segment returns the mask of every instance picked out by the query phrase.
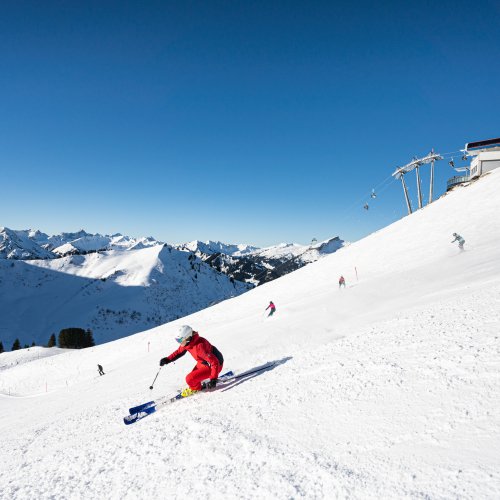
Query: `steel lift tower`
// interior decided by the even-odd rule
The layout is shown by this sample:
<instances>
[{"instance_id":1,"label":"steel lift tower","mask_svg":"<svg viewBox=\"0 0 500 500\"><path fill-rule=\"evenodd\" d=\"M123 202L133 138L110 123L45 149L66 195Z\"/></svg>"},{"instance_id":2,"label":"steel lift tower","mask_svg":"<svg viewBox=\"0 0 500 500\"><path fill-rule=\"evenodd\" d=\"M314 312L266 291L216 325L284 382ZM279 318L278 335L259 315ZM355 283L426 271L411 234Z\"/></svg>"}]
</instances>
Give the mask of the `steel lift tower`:
<instances>
[{"instance_id":1,"label":"steel lift tower","mask_svg":"<svg viewBox=\"0 0 500 500\"><path fill-rule=\"evenodd\" d=\"M422 208L422 202L421 181L419 169L422 165L431 164L430 190L428 203L432 203L433 194L434 172L434 162L443 159L443 157L432 150L428 155L422 158L415 158L409 163L399 168L391 175L397 179L401 179L406 202L408 210L408 214L412 213L411 203L408 194L408 190L404 178L405 174L414 170L416 171L418 203L418 209Z\"/></svg>"}]
</instances>

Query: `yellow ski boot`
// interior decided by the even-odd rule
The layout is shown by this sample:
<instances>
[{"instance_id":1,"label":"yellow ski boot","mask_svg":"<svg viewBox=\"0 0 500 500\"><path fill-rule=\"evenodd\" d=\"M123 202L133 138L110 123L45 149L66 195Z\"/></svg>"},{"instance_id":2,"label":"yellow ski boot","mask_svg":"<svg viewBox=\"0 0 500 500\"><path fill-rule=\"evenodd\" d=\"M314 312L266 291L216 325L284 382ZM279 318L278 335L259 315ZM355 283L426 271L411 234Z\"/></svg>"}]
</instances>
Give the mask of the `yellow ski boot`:
<instances>
[{"instance_id":1,"label":"yellow ski boot","mask_svg":"<svg viewBox=\"0 0 500 500\"><path fill-rule=\"evenodd\" d=\"M198 392L199 392L198 390L194 390L188 387L183 390L182 389L181 395L183 398L188 397L197 393Z\"/></svg>"}]
</instances>

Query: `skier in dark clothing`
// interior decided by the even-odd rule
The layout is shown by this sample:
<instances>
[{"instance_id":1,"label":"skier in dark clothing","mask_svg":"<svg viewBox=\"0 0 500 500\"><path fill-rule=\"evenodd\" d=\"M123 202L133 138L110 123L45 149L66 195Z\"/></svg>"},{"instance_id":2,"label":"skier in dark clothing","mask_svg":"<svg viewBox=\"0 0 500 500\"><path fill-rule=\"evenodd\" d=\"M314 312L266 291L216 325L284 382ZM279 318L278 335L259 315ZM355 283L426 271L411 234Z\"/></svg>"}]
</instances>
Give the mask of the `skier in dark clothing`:
<instances>
[{"instance_id":1,"label":"skier in dark clothing","mask_svg":"<svg viewBox=\"0 0 500 500\"><path fill-rule=\"evenodd\" d=\"M461 250L463 250L464 245L465 241L463 237L456 233L453 233L454 239L451 243L453 243L456 241L458 241L458 245Z\"/></svg>"},{"instance_id":2,"label":"skier in dark clothing","mask_svg":"<svg viewBox=\"0 0 500 500\"><path fill-rule=\"evenodd\" d=\"M272 316L276 310L276 307L272 301L271 300L268 306L265 310L270 309L270 311L268 315L268 317Z\"/></svg>"},{"instance_id":3,"label":"skier in dark clothing","mask_svg":"<svg viewBox=\"0 0 500 500\"><path fill-rule=\"evenodd\" d=\"M204 387L211 388L216 386L218 376L222 369L224 361L223 357L219 350L202 337L188 325L184 325L180 329L176 339L180 346L177 350L160 360L160 366L173 362L181 357L188 351L198 363L186 377L188 387L181 392L182 397L187 397L201 390L203 380L209 378L209 383Z\"/></svg>"},{"instance_id":4,"label":"skier in dark clothing","mask_svg":"<svg viewBox=\"0 0 500 500\"><path fill-rule=\"evenodd\" d=\"M96 365L98 366L98 371L100 376L105 375L104 370L103 372L103 368L100 364Z\"/></svg>"}]
</instances>

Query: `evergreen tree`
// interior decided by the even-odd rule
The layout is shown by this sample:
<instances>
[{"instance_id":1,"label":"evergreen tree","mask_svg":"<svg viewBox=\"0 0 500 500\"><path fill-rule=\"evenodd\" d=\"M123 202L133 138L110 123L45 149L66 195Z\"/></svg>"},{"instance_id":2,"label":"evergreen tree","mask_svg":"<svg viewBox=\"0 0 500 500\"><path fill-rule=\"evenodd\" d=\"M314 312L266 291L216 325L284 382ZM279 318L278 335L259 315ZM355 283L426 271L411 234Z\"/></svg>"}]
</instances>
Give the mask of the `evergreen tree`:
<instances>
[{"instance_id":1,"label":"evergreen tree","mask_svg":"<svg viewBox=\"0 0 500 500\"><path fill-rule=\"evenodd\" d=\"M33 340L31 347L32 347L36 346L35 342Z\"/></svg>"},{"instance_id":2,"label":"evergreen tree","mask_svg":"<svg viewBox=\"0 0 500 500\"><path fill-rule=\"evenodd\" d=\"M3 353L4 351L3 343L0 341L0 353Z\"/></svg>"},{"instance_id":3,"label":"evergreen tree","mask_svg":"<svg viewBox=\"0 0 500 500\"><path fill-rule=\"evenodd\" d=\"M56 338L54 332L50 337L48 342L47 347L55 347L56 345Z\"/></svg>"},{"instance_id":4,"label":"evergreen tree","mask_svg":"<svg viewBox=\"0 0 500 500\"><path fill-rule=\"evenodd\" d=\"M92 332L90 329L87 329L85 333L85 343L84 347L91 347L95 346L95 343Z\"/></svg>"},{"instance_id":5,"label":"evergreen tree","mask_svg":"<svg viewBox=\"0 0 500 500\"><path fill-rule=\"evenodd\" d=\"M58 343L61 348L80 349L82 348L94 346L95 344L92 334L90 330L85 331L84 329L80 328L67 328L60 331L58 339Z\"/></svg>"},{"instance_id":6,"label":"evergreen tree","mask_svg":"<svg viewBox=\"0 0 500 500\"><path fill-rule=\"evenodd\" d=\"M16 339L13 344L11 349L12 351L19 350L21 347L19 339Z\"/></svg>"}]
</instances>

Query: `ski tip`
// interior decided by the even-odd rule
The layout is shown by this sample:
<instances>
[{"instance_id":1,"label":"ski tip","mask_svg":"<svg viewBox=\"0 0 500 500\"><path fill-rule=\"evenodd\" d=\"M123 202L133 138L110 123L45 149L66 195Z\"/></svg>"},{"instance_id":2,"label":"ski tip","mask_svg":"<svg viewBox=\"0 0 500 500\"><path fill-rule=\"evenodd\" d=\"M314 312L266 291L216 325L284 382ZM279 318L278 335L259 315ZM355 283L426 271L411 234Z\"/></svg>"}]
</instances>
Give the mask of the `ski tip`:
<instances>
[{"instance_id":1,"label":"ski tip","mask_svg":"<svg viewBox=\"0 0 500 500\"><path fill-rule=\"evenodd\" d=\"M133 414L125 416L123 420L124 420L125 425L129 425L155 412L156 410L156 406L151 406Z\"/></svg>"},{"instance_id":2,"label":"ski tip","mask_svg":"<svg viewBox=\"0 0 500 500\"><path fill-rule=\"evenodd\" d=\"M129 414L134 414L139 412L148 407L155 405L155 401L149 401L149 402L133 407L129 409Z\"/></svg>"},{"instance_id":3,"label":"ski tip","mask_svg":"<svg viewBox=\"0 0 500 500\"><path fill-rule=\"evenodd\" d=\"M137 414L131 414L133 415L129 415L123 418L125 425L129 425L137 421L138 419Z\"/></svg>"}]
</instances>

